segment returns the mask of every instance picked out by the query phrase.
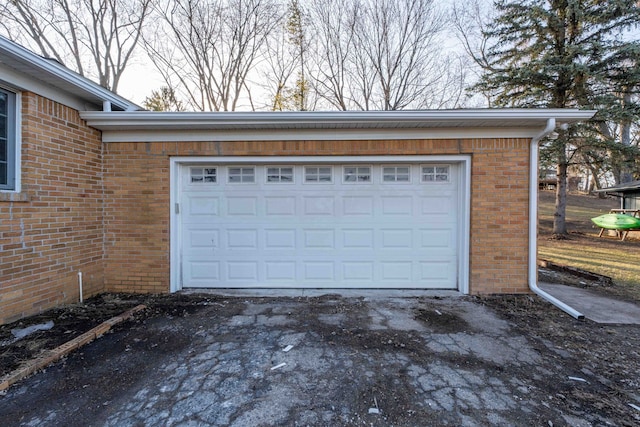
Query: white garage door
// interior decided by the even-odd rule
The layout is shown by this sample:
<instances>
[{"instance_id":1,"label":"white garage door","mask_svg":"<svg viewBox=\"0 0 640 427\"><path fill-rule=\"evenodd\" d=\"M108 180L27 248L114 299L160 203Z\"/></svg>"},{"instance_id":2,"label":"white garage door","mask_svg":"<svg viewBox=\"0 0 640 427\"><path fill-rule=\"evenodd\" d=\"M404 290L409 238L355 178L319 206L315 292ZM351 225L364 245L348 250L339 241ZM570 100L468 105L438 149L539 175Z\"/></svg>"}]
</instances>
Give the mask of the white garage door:
<instances>
[{"instance_id":1,"label":"white garage door","mask_svg":"<svg viewBox=\"0 0 640 427\"><path fill-rule=\"evenodd\" d=\"M379 164L185 165L181 166L180 213L181 287L232 288L260 287L267 288L410 288L457 289L458 269L459 191L457 164Z\"/></svg>"}]
</instances>

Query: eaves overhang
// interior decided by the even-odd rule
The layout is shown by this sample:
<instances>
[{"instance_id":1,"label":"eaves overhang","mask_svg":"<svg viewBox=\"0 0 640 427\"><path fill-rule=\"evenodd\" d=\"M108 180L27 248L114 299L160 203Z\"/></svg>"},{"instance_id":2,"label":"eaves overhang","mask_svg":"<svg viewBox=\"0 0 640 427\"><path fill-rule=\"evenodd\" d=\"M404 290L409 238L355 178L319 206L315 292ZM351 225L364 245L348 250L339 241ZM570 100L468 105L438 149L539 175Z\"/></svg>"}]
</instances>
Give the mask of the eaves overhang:
<instances>
[{"instance_id":1,"label":"eaves overhang","mask_svg":"<svg viewBox=\"0 0 640 427\"><path fill-rule=\"evenodd\" d=\"M620 193L622 194L630 192L640 192L640 180L633 181L624 183L611 187L600 189L595 192L612 193Z\"/></svg>"},{"instance_id":2,"label":"eaves overhang","mask_svg":"<svg viewBox=\"0 0 640 427\"><path fill-rule=\"evenodd\" d=\"M459 109L449 110L293 112L155 112L145 111L123 112L81 112L81 116L90 126L102 131L104 142L233 140L304 139L320 137L331 139L364 139L411 138L458 138L472 135L511 138L533 138L553 117L558 125L589 120L597 112L593 110L559 109Z\"/></svg>"},{"instance_id":3,"label":"eaves overhang","mask_svg":"<svg viewBox=\"0 0 640 427\"><path fill-rule=\"evenodd\" d=\"M56 61L42 57L15 43L5 38L0 36L0 63L13 70L20 75L28 77L36 81L41 82L50 87L54 87L64 92L72 95L100 108L104 105L105 101L110 102L112 110L130 111L141 110L141 107L90 80L67 68Z\"/></svg>"}]
</instances>

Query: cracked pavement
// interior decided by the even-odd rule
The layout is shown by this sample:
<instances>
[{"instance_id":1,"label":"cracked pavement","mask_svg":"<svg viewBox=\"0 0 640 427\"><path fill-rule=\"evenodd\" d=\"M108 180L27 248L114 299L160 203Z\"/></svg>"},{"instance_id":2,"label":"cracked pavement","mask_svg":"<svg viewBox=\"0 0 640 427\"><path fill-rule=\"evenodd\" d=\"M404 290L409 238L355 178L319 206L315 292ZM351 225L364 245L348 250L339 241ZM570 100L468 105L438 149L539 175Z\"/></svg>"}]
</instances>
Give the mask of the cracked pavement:
<instances>
[{"instance_id":1,"label":"cracked pavement","mask_svg":"<svg viewBox=\"0 0 640 427\"><path fill-rule=\"evenodd\" d=\"M449 425L464 426L491 425L607 425L607 415L591 409L587 401L567 400L565 390L578 387L587 395L601 386L596 378L579 371L570 357L563 367L544 358L550 352L566 356L552 346L518 333L510 324L485 307L467 298L345 298L333 295L319 298L216 298L181 316L159 316L146 318L95 341L67 359L13 387L0 401L0 411L9 425L200 426L331 426L346 425L381 426ZM585 381L567 379L572 374Z\"/></svg>"}]
</instances>

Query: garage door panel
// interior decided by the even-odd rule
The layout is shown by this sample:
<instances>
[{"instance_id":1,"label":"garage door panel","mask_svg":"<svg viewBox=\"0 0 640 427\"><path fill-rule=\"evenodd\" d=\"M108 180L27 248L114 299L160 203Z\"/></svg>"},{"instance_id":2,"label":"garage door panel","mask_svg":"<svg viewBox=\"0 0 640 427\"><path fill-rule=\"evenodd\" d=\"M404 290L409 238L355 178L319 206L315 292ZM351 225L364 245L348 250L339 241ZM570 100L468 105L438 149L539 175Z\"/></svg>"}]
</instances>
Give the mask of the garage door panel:
<instances>
[{"instance_id":1,"label":"garage door panel","mask_svg":"<svg viewBox=\"0 0 640 427\"><path fill-rule=\"evenodd\" d=\"M186 208L185 215L192 218L218 216L219 214L220 198L203 195L187 195L187 202L183 204Z\"/></svg>"},{"instance_id":2,"label":"garage door panel","mask_svg":"<svg viewBox=\"0 0 640 427\"><path fill-rule=\"evenodd\" d=\"M252 283L258 281L258 270L259 266L257 261L228 261L226 264L226 269L224 270L226 274L226 278L229 282L238 281L242 281L246 283Z\"/></svg>"},{"instance_id":3,"label":"garage door panel","mask_svg":"<svg viewBox=\"0 0 640 427\"><path fill-rule=\"evenodd\" d=\"M394 281L411 282L413 278L413 263L408 261L385 261L381 263L381 281Z\"/></svg>"},{"instance_id":4,"label":"garage door panel","mask_svg":"<svg viewBox=\"0 0 640 427\"><path fill-rule=\"evenodd\" d=\"M374 210L374 201L372 196L353 196L349 195L343 197L343 216L373 216Z\"/></svg>"},{"instance_id":5,"label":"garage door panel","mask_svg":"<svg viewBox=\"0 0 640 427\"><path fill-rule=\"evenodd\" d=\"M268 216L285 216L290 217L296 215L296 197L265 196L265 214Z\"/></svg>"},{"instance_id":6,"label":"garage door panel","mask_svg":"<svg viewBox=\"0 0 640 427\"><path fill-rule=\"evenodd\" d=\"M266 229L264 232L265 237L264 239L265 245L265 249L295 249L296 245L296 229Z\"/></svg>"},{"instance_id":7,"label":"garage door panel","mask_svg":"<svg viewBox=\"0 0 640 427\"><path fill-rule=\"evenodd\" d=\"M303 204L303 208L304 216L335 216L335 201L334 196L302 196Z\"/></svg>"},{"instance_id":8,"label":"garage door panel","mask_svg":"<svg viewBox=\"0 0 640 427\"><path fill-rule=\"evenodd\" d=\"M335 229L303 229L304 243L302 249L310 249L314 250L321 249L327 249L331 250L336 248L335 239Z\"/></svg>"},{"instance_id":9,"label":"garage door panel","mask_svg":"<svg viewBox=\"0 0 640 427\"><path fill-rule=\"evenodd\" d=\"M450 280L453 275L455 275L455 265L451 261L445 260L434 260L428 262L424 261L419 263L420 267L419 271L420 275L420 280L425 281L445 281Z\"/></svg>"},{"instance_id":10,"label":"garage door panel","mask_svg":"<svg viewBox=\"0 0 640 427\"><path fill-rule=\"evenodd\" d=\"M185 231L185 246L189 247L191 251L201 251L205 249L213 249L219 247L220 238L219 237L219 230L215 229L205 229L198 227L188 227Z\"/></svg>"},{"instance_id":11,"label":"garage door panel","mask_svg":"<svg viewBox=\"0 0 640 427\"><path fill-rule=\"evenodd\" d=\"M296 270L297 272L296 264L295 262L287 261L267 261L264 263L265 271L265 277L266 281L270 282L295 281L297 278Z\"/></svg>"},{"instance_id":12,"label":"garage door panel","mask_svg":"<svg viewBox=\"0 0 640 427\"><path fill-rule=\"evenodd\" d=\"M452 228L435 229L421 229L419 233L420 237L420 248L445 249L454 250L455 246L455 230Z\"/></svg>"},{"instance_id":13,"label":"garage door panel","mask_svg":"<svg viewBox=\"0 0 640 427\"><path fill-rule=\"evenodd\" d=\"M382 214L387 216L391 215L396 216L410 216L414 215L413 208L413 197L409 196L384 196L381 198L382 210Z\"/></svg>"},{"instance_id":14,"label":"garage door panel","mask_svg":"<svg viewBox=\"0 0 640 427\"><path fill-rule=\"evenodd\" d=\"M372 228L366 228L354 229L350 228L341 230L342 236L342 247L345 249L353 249L358 250L374 248L374 240L375 230Z\"/></svg>"},{"instance_id":15,"label":"garage door panel","mask_svg":"<svg viewBox=\"0 0 640 427\"><path fill-rule=\"evenodd\" d=\"M223 249L234 250L242 250L251 249L255 250L258 249L258 231L254 229L226 229L226 245Z\"/></svg>"},{"instance_id":16,"label":"garage door panel","mask_svg":"<svg viewBox=\"0 0 640 427\"><path fill-rule=\"evenodd\" d=\"M303 267L304 275L303 279L306 281L314 281L333 282L335 279L335 263L332 261L321 262L317 261L303 261Z\"/></svg>"},{"instance_id":17,"label":"garage door panel","mask_svg":"<svg viewBox=\"0 0 640 427\"><path fill-rule=\"evenodd\" d=\"M255 166L255 182L232 184L221 181L213 184L185 185L181 194L181 253L182 261L181 278L183 287L264 287L457 288L457 232L458 228L457 193L454 174L450 183L421 183L418 164L412 166L411 182L383 183L382 165L372 165L372 183L344 182L340 174L343 168L334 166L334 182L330 184L304 183L303 165L291 166L294 173L293 182L266 182L265 166ZM218 166L218 177L224 177L224 169Z\"/></svg>"},{"instance_id":18,"label":"garage door panel","mask_svg":"<svg viewBox=\"0 0 640 427\"><path fill-rule=\"evenodd\" d=\"M381 239L381 249L411 249L413 246L413 233L412 229L384 229L380 231Z\"/></svg>"},{"instance_id":19,"label":"garage door panel","mask_svg":"<svg viewBox=\"0 0 640 427\"><path fill-rule=\"evenodd\" d=\"M373 262L359 262L356 261L352 262L342 262L343 279L350 281L363 281L371 283L375 280L375 274L374 276L375 266Z\"/></svg>"},{"instance_id":20,"label":"garage door panel","mask_svg":"<svg viewBox=\"0 0 640 427\"><path fill-rule=\"evenodd\" d=\"M258 196L226 196L227 210L227 215L232 216L257 216L258 212Z\"/></svg>"},{"instance_id":21,"label":"garage door panel","mask_svg":"<svg viewBox=\"0 0 640 427\"><path fill-rule=\"evenodd\" d=\"M220 281L220 261L190 261L184 264L188 274L195 282L206 283L216 283Z\"/></svg>"},{"instance_id":22,"label":"garage door panel","mask_svg":"<svg viewBox=\"0 0 640 427\"><path fill-rule=\"evenodd\" d=\"M455 200L453 197L453 193L449 194L445 194L436 196L422 197L421 204L422 208L421 213L423 215L437 214L446 215L450 215L455 212Z\"/></svg>"}]
</instances>

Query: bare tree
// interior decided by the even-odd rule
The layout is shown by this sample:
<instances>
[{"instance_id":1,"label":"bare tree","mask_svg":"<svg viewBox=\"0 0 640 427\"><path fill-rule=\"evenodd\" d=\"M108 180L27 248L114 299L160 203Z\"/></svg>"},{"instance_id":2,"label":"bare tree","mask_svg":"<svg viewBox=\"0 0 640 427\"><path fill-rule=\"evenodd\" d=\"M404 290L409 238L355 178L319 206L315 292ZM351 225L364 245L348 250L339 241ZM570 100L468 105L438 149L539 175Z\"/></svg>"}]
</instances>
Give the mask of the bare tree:
<instances>
[{"instance_id":1,"label":"bare tree","mask_svg":"<svg viewBox=\"0 0 640 427\"><path fill-rule=\"evenodd\" d=\"M160 0L156 7L159 18L155 33L145 36L145 46L150 57L163 76L167 85L186 98L191 108L203 111L234 111L245 99L254 110L247 78L263 57L268 38L281 20L280 10L274 0Z\"/></svg>"},{"instance_id":2,"label":"bare tree","mask_svg":"<svg viewBox=\"0 0 640 427\"><path fill-rule=\"evenodd\" d=\"M5 0L0 6L0 27L9 38L28 47L46 57L50 57L68 66L84 76L96 78L101 86L116 92L121 78L138 44L140 35L149 13L151 0Z\"/></svg>"},{"instance_id":3,"label":"bare tree","mask_svg":"<svg viewBox=\"0 0 640 427\"><path fill-rule=\"evenodd\" d=\"M438 68L436 42L437 36L443 29L445 16L435 8L433 0L375 0L363 15L358 33L358 44L364 48L375 70L377 82L376 107L383 110L396 110L406 108L423 97L428 89L438 81Z\"/></svg>"},{"instance_id":4,"label":"bare tree","mask_svg":"<svg viewBox=\"0 0 640 427\"><path fill-rule=\"evenodd\" d=\"M308 75L309 66L307 56L311 52L310 32L311 27L309 16L299 0L288 0L282 21L267 40L267 47L264 64L262 64L263 86L267 91L270 102L268 108L272 110L294 110L301 111L314 110L317 104L317 95L312 89Z\"/></svg>"},{"instance_id":5,"label":"bare tree","mask_svg":"<svg viewBox=\"0 0 640 427\"><path fill-rule=\"evenodd\" d=\"M341 110L360 109L365 111L371 90L372 82L372 70L362 73L364 80L358 80L358 65L366 64L362 57L362 51L355 50L356 40L356 23L359 16L360 8L358 1L344 0L325 0L316 2L310 9L311 19L313 26L315 45L315 56L311 59L315 64L314 85L319 96L333 107ZM362 84L360 90L359 104L354 103L352 91L357 91L358 83Z\"/></svg>"},{"instance_id":6,"label":"bare tree","mask_svg":"<svg viewBox=\"0 0 640 427\"><path fill-rule=\"evenodd\" d=\"M290 84L294 77L299 65L299 56L291 50L289 42L289 36L284 27L267 40L264 67L262 74L261 85L266 92L269 102L267 108L272 111L281 111L291 109L289 104L290 92Z\"/></svg>"},{"instance_id":7,"label":"bare tree","mask_svg":"<svg viewBox=\"0 0 640 427\"><path fill-rule=\"evenodd\" d=\"M408 108L457 106L462 97L465 76L459 58L442 55L443 36L447 17L435 4L434 0L324 0L316 2L310 9L317 42L316 72L314 83L321 96L331 105L342 110L359 109L395 110ZM455 93L451 96L443 94L453 89Z\"/></svg>"}]
</instances>

